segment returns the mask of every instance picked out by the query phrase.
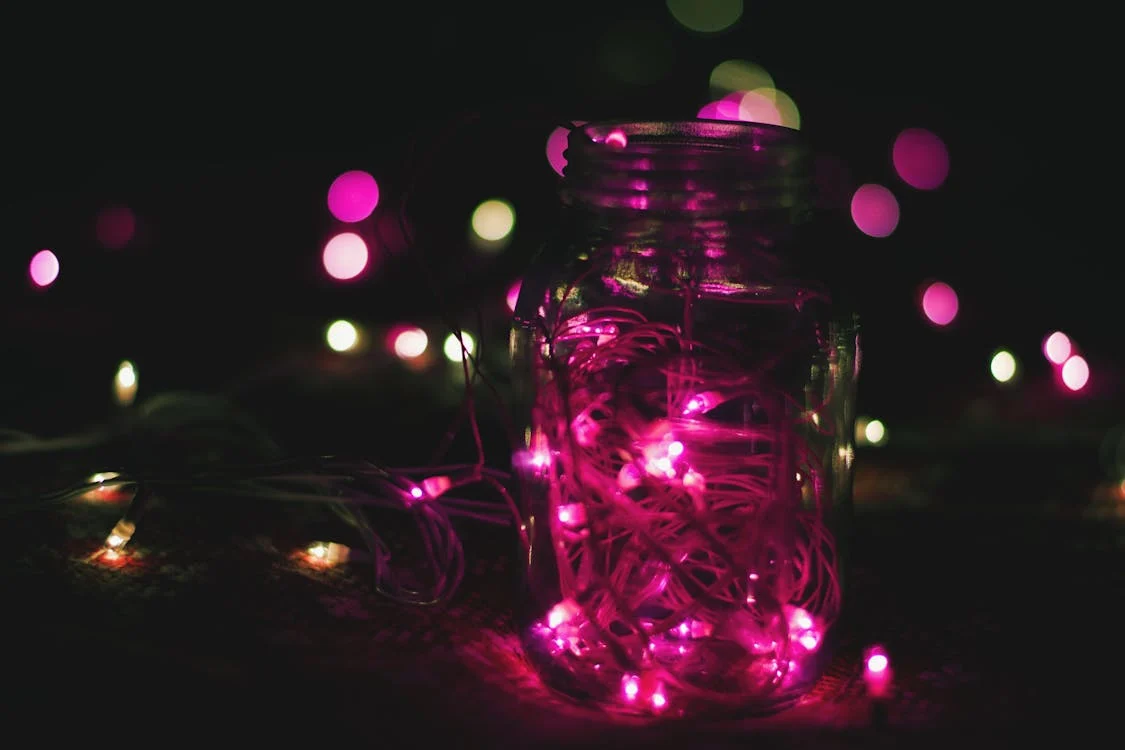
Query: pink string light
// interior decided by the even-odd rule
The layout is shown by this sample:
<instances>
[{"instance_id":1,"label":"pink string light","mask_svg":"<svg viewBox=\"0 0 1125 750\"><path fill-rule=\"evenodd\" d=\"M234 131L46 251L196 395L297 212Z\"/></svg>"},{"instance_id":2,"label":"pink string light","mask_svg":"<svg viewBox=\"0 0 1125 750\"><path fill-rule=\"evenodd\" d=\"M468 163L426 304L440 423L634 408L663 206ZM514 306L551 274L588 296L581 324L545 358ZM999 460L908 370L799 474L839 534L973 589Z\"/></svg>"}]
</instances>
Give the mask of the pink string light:
<instances>
[{"instance_id":1,"label":"pink string light","mask_svg":"<svg viewBox=\"0 0 1125 750\"><path fill-rule=\"evenodd\" d=\"M550 432L534 432L526 462L550 487L548 516L562 599L533 630L543 649L585 683L601 684L610 702L629 709L659 711L678 699L733 703L781 693L802 675L840 609L834 538L821 520L824 469L816 450L785 428L786 399L740 370L706 366L685 353L698 349L672 326L651 322L630 309L590 310L560 324L550 339L552 349L573 352L566 360L566 374L548 381L538 403ZM615 399L604 378L608 370L655 359L665 362L659 373L668 387L635 394L634 399ZM708 413L727 404L765 404L762 424L734 426L710 420ZM790 537L796 540L789 566L777 564ZM802 504L792 528L784 521ZM813 412L826 409L831 393Z\"/></svg>"}]
</instances>

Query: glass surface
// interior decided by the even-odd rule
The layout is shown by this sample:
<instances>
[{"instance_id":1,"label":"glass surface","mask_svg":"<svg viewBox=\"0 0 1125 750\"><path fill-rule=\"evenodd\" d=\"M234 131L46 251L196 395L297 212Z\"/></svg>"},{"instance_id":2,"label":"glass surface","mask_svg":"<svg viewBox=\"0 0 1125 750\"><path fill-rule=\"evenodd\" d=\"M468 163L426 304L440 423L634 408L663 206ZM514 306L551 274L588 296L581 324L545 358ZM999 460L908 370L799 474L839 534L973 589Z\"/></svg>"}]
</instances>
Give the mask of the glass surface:
<instances>
[{"instance_id":1,"label":"glass surface","mask_svg":"<svg viewBox=\"0 0 1125 750\"><path fill-rule=\"evenodd\" d=\"M857 341L855 318L837 313L821 284L787 276L790 230L803 217L806 162L794 131L742 123L597 123L572 132L562 195L567 211L558 231L524 280L512 335L512 353L526 430L514 457L530 544L521 632L525 649L550 686L610 710L670 717L719 712L768 712L788 705L814 684L823 669L842 601L839 535L846 527L850 503Z\"/></svg>"}]
</instances>

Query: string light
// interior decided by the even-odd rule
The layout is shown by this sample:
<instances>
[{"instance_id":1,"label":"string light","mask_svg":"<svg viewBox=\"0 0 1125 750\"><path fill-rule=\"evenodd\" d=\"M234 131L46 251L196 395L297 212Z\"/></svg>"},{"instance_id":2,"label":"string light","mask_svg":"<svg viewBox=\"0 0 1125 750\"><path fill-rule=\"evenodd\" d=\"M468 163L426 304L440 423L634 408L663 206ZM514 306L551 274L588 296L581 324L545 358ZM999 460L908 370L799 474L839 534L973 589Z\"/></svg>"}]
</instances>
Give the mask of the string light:
<instances>
[{"instance_id":1,"label":"string light","mask_svg":"<svg viewBox=\"0 0 1125 750\"><path fill-rule=\"evenodd\" d=\"M821 520L824 469L815 448L793 435L778 439L782 397L747 378L745 371L674 355L694 348L675 327L649 321L637 311L615 309L592 309L554 325L543 347L567 352L565 379L547 377L536 403L543 416L519 460L531 477L549 488L545 523L549 524L560 599L530 631L531 649L587 686L597 685L608 704L659 714L676 698L734 702L783 690L800 678L839 613L840 598L834 538ZM793 531L795 549L784 573L766 551L775 543L767 519L776 509L775 494L790 488L810 500L809 510L797 514ZM658 392L618 396L625 384L603 385L607 367L641 370L639 362L662 361ZM752 405L763 412L752 424L727 425L710 417L716 409ZM792 446L795 470L784 480L777 475L780 445ZM744 675L729 685L719 676L705 686L698 677L716 672ZM759 559L733 562L753 537ZM732 642L723 664L711 664L722 640ZM640 404L666 406L666 417L656 418ZM831 392L811 410L822 413L834 401ZM596 524L598 539L621 540L611 546L591 542Z\"/></svg>"},{"instance_id":2,"label":"string light","mask_svg":"<svg viewBox=\"0 0 1125 750\"><path fill-rule=\"evenodd\" d=\"M60 264L57 256L50 249L42 249L32 257L29 267L29 273L32 281L36 286L45 288L54 283L59 274Z\"/></svg>"},{"instance_id":3,"label":"string light","mask_svg":"<svg viewBox=\"0 0 1125 750\"><path fill-rule=\"evenodd\" d=\"M351 549L345 545L333 542L315 542L307 548L307 554L309 561L316 565L330 566L349 561L351 554Z\"/></svg>"},{"instance_id":4,"label":"string light","mask_svg":"<svg viewBox=\"0 0 1125 750\"><path fill-rule=\"evenodd\" d=\"M396 356L405 360L418 358L424 354L428 346L428 337L425 331L416 327L412 327L396 331L393 337L392 348Z\"/></svg>"},{"instance_id":5,"label":"string light","mask_svg":"<svg viewBox=\"0 0 1125 750\"><path fill-rule=\"evenodd\" d=\"M990 371L994 379L1000 383L1007 383L1013 380L1017 373L1017 363L1015 357L1011 352L1004 350L1000 350L994 354L990 362Z\"/></svg>"},{"instance_id":6,"label":"string light","mask_svg":"<svg viewBox=\"0 0 1125 750\"><path fill-rule=\"evenodd\" d=\"M856 420L856 432L855 436L856 442L862 445L867 445L878 446L883 444L888 440L887 429L881 420L866 418L868 417L862 417Z\"/></svg>"},{"instance_id":7,"label":"string light","mask_svg":"<svg viewBox=\"0 0 1125 750\"><path fill-rule=\"evenodd\" d=\"M508 474L483 467L483 454L476 463L391 470L368 462L331 459L263 465L230 472L203 473L166 482L199 492L331 505L361 538L366 552L338 542L315 542L303 551L311 563L329 565L361 561L373 564L377 590L395 600L418 604L446 601L464 574L463 552L451 518L524 528L506 486ZM702 489L722 479L730 484L728 510L740 503L763 504L762 487L736 466L723 466L712 436L677 431L687 419L733 399L721 386L704 390L694 383L677 391L672 400L681 412L668 422L653 426L628 414L610 414L603 403L577 401L574 420L556 393L557 416L572 432L575 442L559 452L545 452L541 435L527 456L530 465L547 473L575 467L585 457L599 471L610 464L599 451L599 435L611 420L619 423L644 446L636 460L615 472L595 473L595 497L642 491L655 480L676 487L680 499L698 504ZM815 651L837 613L839 592L835 577L833 540L813 515L800 519L797 576L781 609L785 634L775 652L796 658L775 660L772 680L799 669L800 658ZM545 637L561 651L589 653L586 624L597 621L606 601L579 604L585 552L577 542L592 521L586 500L574 492L558 497L550 520L572 544L558 554L571 575L562 600L544 617ZM367 508L394 508L412 516L428 554L433 584L420 586L391 567L389 550L365 516ZM79 485L40 499L61 501L95 489L135 488L129 511L113 525L96 556L120 561L135 537L150 487L162 487L163 479L139 480L113 470L94 473ZM610 316L583 320L584 331L566 331L577 341L593 342L602 357L670 339L674 335L643 322ZM669 705L668 688L678 686L665 670L640 669L613 677L622 698L659 714ZM325 249L324 266L335 279L357 278L368 267L368 247L356 234L335 237ZM1090 376L1087 360L1073 353L1071 342L1063 332L1054 332L1044 342L1044 355L1057 366L1064 384L1075 392L1085 386ZM669 647L686 656L694 641L717 637L712 623L687 614L676 625L648 641L654 650ZM872 647L864 654L864 679L871 696L885 696L891 681L890 659L881 647ZM681 612L692 598L673 574L675 563L648 570L666 600ZM114 399L121 405L133 404L139 383L134 365L125 360L114 376ZM447 358L470 370L475 344L471 334L449 334L442 347ZM511 232L515 216L504 201L492 201L507 206L509 219L495 205L477 233L486 239L503 239ZM394 354L405 359L420 356L429 344L424 330L411 328L394 339ZM32 259L31 278L38 286L49 286L58 276L58 258L45 249ZM325 333L329 346L337 351L351 350L359 336L353 324L339 320ZM454 489L482 482L500 493L501 503L472 500L451 495ZM1017 368L1013 355L1001 350L989 363L993 376L1002 383L1013 379ZM935 325L947 325L957 314L957 297L947 285L937 283L930 290L948 291L947 312L924 309ZM876 446L887 441L884 423L872 419L856 427L866 442ZM815 459L806 451L794 481L803 485L819 474ZM609 147L624 148L625 134L615 130L605 141ZM745 601L754 604L757 573L749 574ZM511 311L520 286L517 281L505 299ZM342 221L356 221L370 214L378 193L361 218L337 216ZM477 430L471 400L467 398L468 419ZM23 448L38 441L12 441ZM889 230L897 223L897 203ZM646 564L638 558L632 572Z\"/></svg>"},{"instance_id":8,"label":"string light","mask_svg":"<svg viewBox=\"0 0 1125 750\"><path fill-rule=\"evenodd\" d=\"M1043 345L1043 352L1045 357L1054 365L1063 365L1072 353L1072 344L1068 336L1064 333L1060 331L1055 331L1047 336L1044 340Z\"/></svg>"},{"instance_id":9,"label":"string light","mask_svg":"<svg viewBox=\"0 0 1125 750\"><path fill-rule=\"evenodd\" d=\"M1065 386L1072 391L1076 392L1084 388L1088 382L1090 375L1090 370L1087 362L1081 355L1071 355L1064 363L1061 369L1061 377Z\"/></svg>"},{"instance_id":10,"label":"string light","mask_svg":"<svg viewBox=\"0 0 1125 750\"><path fill-rule=\"evenodd\" d=\"M113 393L115 402L121 406L130 406L135 401L139 387L137 370L131 361L122 361L118 367L115 374L113 384Z\"/></svg>"},{"instance_id":11,"label":"string light","mask_svg":"<svg viewBox=\"0 0 1125 750\"><path fill-rule=\"evenodd\" d=\"M353 350L359 342L359 332L354 324L346 320L337 320L328 327L325 334L327 344L334 351L342 353Z\"/></svg>"},{"instance_id":12,"label":"string light","mask_svg":"<svg viewBox=\"0 0 1125 750\"><path fill-rule=\"evenodd\" d=\"M508 237L515 225L515 213L510 203L501 199L491 199L483 202L474 210L471 220L471 227L477 237L491 243L496 243Z\"/></svg>"},{"instance_id":13,"label":"string light","mask_svg":"<svg viewBox=\"0 0 1125 750\"><path fill-rule=\"evenodd\" d=\"M868 694L873 698L878 700L888 697L893 679L889 658L885 649L881 646L872 646L865 651L863 661L864 672L863 677Z\"/></svg>"},{"instance_id":14,"label":"string light","mask_svg":"<svg viewBox=\"0 0 1125 750\"><path fill-rule=\"evenodd\" d=\"M456 363L462 362L466 353L471 356L474 352L475 342L472 336L466 332L461 332L460 338L455 334L449 334L445 340L443 346L443 351L447 359Z\"/></svg>"}]
</instances>

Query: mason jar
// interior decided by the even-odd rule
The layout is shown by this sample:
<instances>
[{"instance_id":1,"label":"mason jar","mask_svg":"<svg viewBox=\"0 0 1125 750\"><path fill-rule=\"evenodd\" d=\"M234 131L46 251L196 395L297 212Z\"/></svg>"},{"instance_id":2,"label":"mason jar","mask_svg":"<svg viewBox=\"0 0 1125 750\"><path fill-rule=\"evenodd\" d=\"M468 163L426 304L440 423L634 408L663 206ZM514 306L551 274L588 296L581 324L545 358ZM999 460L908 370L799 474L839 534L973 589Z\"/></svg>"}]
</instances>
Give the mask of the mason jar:
<instances>
[{"instance_id":1,"label":"mason jar","mask_svg":"<svg viewBox=\"0 0 1125 750\"><path fill-rule=\"evenodd\" d=\"M523 279L511 339L517 409L525 429L514 456L528 548L519 624L523 646L547 685L606 710L657 716L771 712L793 703L815 683L826 664L842 602L842 544L850 509L858 332L855 316L834 307L828 286L806 272L818 249L803 246L801 228L812 215L812 159L797 130L740 122L596 122L571 130L561 188L560 224Z\"/></svg>"}]
</instances>

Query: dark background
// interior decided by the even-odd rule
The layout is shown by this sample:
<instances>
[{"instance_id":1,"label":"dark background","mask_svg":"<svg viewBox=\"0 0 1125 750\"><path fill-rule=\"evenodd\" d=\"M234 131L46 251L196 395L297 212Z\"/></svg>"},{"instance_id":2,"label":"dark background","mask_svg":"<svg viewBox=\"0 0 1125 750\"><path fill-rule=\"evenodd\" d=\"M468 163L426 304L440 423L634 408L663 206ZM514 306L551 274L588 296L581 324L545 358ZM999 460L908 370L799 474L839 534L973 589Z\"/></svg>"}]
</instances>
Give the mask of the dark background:
<instances>
[{"instance_id":1,"label":"dark background","mask_svg":"<svg viewBox=\"0 0 1125 750\"><path fill-rule=\"evenodd\" d=\"M391 324L424 325L439 352L446 316L482 335L486 363L502 382L507 328L503 295L552 227L557 181L542 152L551 128L574 118L691 118L708 99L708 74L722 60L741 57L763 65L800 108L803 131L818 152L838 159L849 187L875 181L895 191L903 216L892 237L873 240L854 229L844 204L820 217L835 233L829 280L850 292L863 321L865 347L859 411L888 423L887 448L859 452L856 501L862 506L917 504L998 512L987 532L957 516L938 530L926 516L884 520L857 545L871 570L889 572L868 594L898 610L868 609L860 641L890 631L933 634L962 664L992 664L996 677L966 701L980 707L1040 680L1051 688L1039 703L1006 702L1006 716L1035 716L1109 658L1077 650L1081 679L1043 643L1086 641L1085 603L1120 601L1120 506L1098 524L1099 547L1050 514L1012 526L1003 514L1019 509L1085 514L1095 488L1121 480L1112 428L1122 422L1120 292L1114 177L1108 20L1094 5L1001 9L974 5L748 3L737 29L706 37L680 29L661 3L416 4L273 9L242 17L234 8L174 7L133 15L68 10L44 19L5 10L0 162L0 424L52 437L114 417L110 382L121 359L138 364L141 400L164 391L228 389L296 454L357 453L390 463L425 463L460 400L457 371L440 357L420 375L392 360L381 338ZM372 246L374 264L359 282L332 283L319 265L323 242L339 229L324 201L330 181L349 168L371 171L383 193L375 216L358 228ZM947 143L952 165L947 183L934 192L913 191L894 176L890 144L905 127L929 128ZM490 196L510 199L518 217L512 243L498 256L480 256L466 241L472 207ZM1068 332L1091 364L1091 383L1079 394L1064 394L1040 351L1041 338L1055 328ZM183 629L155 634L102 600L102 629L80 624L104 650L107 628L165 655L179 650ZM928 326L917 309L921 284L935 277L949 282L960 295L960 317L946 330ZM121 251L99 248L94 231L96 212L115 203L130 207L139 221L133 241ZM323 345L324 326L342 316L364 325L374 342L365 357L334 356ZM71 681L98 667L103 649L79 659L84 640L52 632L25 650L75 659ZM60 255L62 274L46 291L30 288L26 264L44 246ZM1001 345L1015 352L1024 371L1018 382L1001 388L988 375L989 355ZM419 678L410 697L383 704L385 715L414 711L429 682ZM996 656L997 630L979 630L969 610L995 614L1009 649ZM506 469L507 456L486 403L492 464ZM1060 619L1023 613L1042 598L1069 603ZM974 568L969 556L988 557L1007 589ZM154 666L144 679L173 683L179 668ZM79 622L58 598L49 610L55 622ZM403 243L395 217L403 210L416 242ZM943 639L952 622L961 622L971 641ZM210 610L188 608L190 621L201 630ZM916 666L932 662L933 645L916 648ZM940 590L957 612L942 610L927 593ZM274 657L246 636L243 645L269 663ZM66 590L77 599L100 601L77 583ZM423 279L429 273L441 294L436 300ZM336 622L315 637L331 640ZM256 599L245 608L271 612Z\"/></svg>"},{"instance_id":2,"label":"dark background","mask_svg":"<svg viewBox=\"0 0 1125 750\"><path fill-rule=\"evenodd\" d=\"M708 98L708 72L722 59L745 58L763 65L800 106L803 130L817 150L842 162L848 186L877 181L894 189L903 217L890 239L868 239L851 226L844 207L822 221L840 224L833 282L853 292L868 342L863 405L886 420L946 422L962 415L967 398L994 392L986 361L997 346L1012 348L1031 382L1051 377L1037 347L1048 330L1063 329L1080 345L1094 372L1088 395L1109 389L1120 337L1113 320L1117 252L1111 251L1108 123L1099 115L1109 94L1095 16L1079 11L1003 13L974 7L873 5L828 11L812 5L749 3L737 28L714 36L687 32L659 2L516 7L403 4L308 18L239 18L191 13L175 22L103 18L81 35L24 20L9 26L4 161L2 312L12 359L0 405L12 415L35 403L24 391L66 359L68 373L97 377L126 357L148 375L141 388L207 386L305 340L289 320L303 317L315 330L339 315L373 323L433 319L435 301L421 281L420 256L440 279L445 305L458 314L481 301L489 305L503 347L503 291L551 228L556 178L542 155L547 132L559 121L613 117L690 117ZM375 221L393 246L393 217L404 201L420 249L412 255L375 248L381 262L359 283L329 283L318 263L324 240L339 228L325 209L324 192L335 175L353 167L375 173L383 193ZM914 191L896 178L888 156L895 135L904 127L926 127L943 137L952 155L951 177L937 192ZM490 196L507 197L518 212L514 241L499 257L481 258L466 243L466 222L474 205ZM932 277L950 282L961 297L961 314L952 329L936 332L917 313L918 286ZM127 204L139 218L137 236L123 251L99 250L93 232L95 212L109 204ZM28 288L25 262L39 247L52 247L64 262L60 279L45 293ZM103 386L55 392L52 410L75 415L106 401Z\"/></svg>"}]
</instances>

